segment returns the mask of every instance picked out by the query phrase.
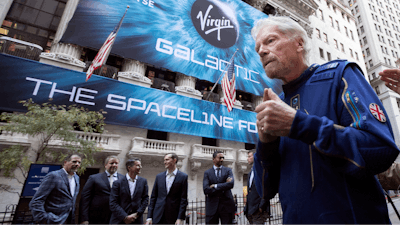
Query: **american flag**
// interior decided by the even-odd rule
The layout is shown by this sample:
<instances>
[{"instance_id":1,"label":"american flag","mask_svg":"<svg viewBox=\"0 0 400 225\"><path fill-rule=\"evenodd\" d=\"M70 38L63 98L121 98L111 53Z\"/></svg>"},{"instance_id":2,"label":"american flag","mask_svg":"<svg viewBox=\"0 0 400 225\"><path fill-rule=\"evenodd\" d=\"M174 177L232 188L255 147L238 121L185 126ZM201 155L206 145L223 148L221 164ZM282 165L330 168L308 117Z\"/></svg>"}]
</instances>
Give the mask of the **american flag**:
<instances>
[{"instance_id":1,"label":"american flag","mask_svg":"<svg viewBox=\"0 0 400 225\"><path fill-rule=\"evenodd\" d=\"M227 72L224 76L221 83L224 96L224 101L227 107L229 113L232 110L234 102L235 102L236 98L235 82L234 65L234 59L232 58L231 62L228 68Z\"/></svg>"},{"instance_id":2,"label":"american flag","mask_svg":"<svg viewBox=\"0 0 400 225\"><path fill-rule=\"evenodd\" d=\"M86 81L88 81L92 75L94 71L102 66L105 62L108 57L109 54L112 46L115 40L116 36L124 18L129 7L128 5L127 8L124 14L119 23L113 30L110 34L94 59L91 64L86 73Z\"/></svg>"}]
</instances>

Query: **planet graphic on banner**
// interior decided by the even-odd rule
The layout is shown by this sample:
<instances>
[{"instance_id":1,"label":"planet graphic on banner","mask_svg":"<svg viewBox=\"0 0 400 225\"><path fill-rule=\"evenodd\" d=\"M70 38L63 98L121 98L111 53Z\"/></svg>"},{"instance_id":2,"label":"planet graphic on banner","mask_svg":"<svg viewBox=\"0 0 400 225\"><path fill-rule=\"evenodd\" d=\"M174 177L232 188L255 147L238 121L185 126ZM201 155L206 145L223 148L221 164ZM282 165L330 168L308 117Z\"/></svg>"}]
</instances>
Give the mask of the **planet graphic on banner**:
<instances>
[{"instance_id":1,"label":"planet graphic on banner","mask_svg":"<svg viewBox=\"0 0 400 225\"><path fill-rule=\"evenodd\" d=\"M228 48L236 44L239 36L239 24L234 11L229 4L222 2L218 0L198 0L193 3L191 10L191 19L195 28L202 38L209 43L214 46L220 48Z\"/></svg>"}]
</instances>

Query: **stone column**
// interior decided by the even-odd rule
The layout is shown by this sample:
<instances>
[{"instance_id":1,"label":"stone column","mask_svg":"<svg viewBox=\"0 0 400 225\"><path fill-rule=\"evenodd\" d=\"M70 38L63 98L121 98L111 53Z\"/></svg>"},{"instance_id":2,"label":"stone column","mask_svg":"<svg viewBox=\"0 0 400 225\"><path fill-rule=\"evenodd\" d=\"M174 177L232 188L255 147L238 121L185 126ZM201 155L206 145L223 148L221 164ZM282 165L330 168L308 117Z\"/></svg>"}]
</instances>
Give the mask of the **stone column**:
<instances>
[{"instance_id":1,"label":"stone column","mask_svg":"<svg viewBox=\"0 0 400 225\"><path fill-rule=\"evenodd\" d=\"M0 3L0 27L7 14L10 9L11 6L13 2L13 0L1 0Z\"/></svg>"},{"instance_id":2,"label":"stone column","mask_svg":"<svg viewBox=\"0 0 400 225\"><path fill-rule=\"evenodd\" d=\"M66 43L59 43L59 42L67 27L69 22L73 15L80 0L69 0L67 3L62 16L53 42L51 48L50 53L42 53L40 56L40 62L41 62L70 69L79 71L83 71L86 65L85 63L79 60L82 53L82 47Z\"/></svg>"},{"instance_id":3,"label":"stone column","mask_svg":"<svg viewBox=\"0 0 400 225\"><path fill-rule=\"evenodd\" d=\"M118 80L124 82L138 85L146 87L150 87L152 84L152 80L145 76L145 74L147 66L143 63L139 61L131 59L125 59L122 67L122 71L118 73Z\"/></svg>"},{"instance_id":4,"label":"stone column","mask_svg":"<svg viewBox=\"0 0 400 225\"><path fill-rule=\"evenodd\" d=\"M258 96L252 95L252 101L254 104L254 108L255 108L260 104L263 102L263 96Z\"/></svg>"},{"instance_id":5,"label":"stone column","mask_svg":"<svg viewBox=\"0 0 400 225\"><path fill-rule=\"evenodd\" d=\"M195 77L188 76L184 74L180 73L177 73L176 80L176 85L175 90L177 94L189 97L195 98L200 100L202 99L202 95L201 92L195 89L196 79Z\"/></svg>"},{"instance_id":6,"label":"stone column","mask_svg":"<svg viewBox=\"0 0 400 225\"><path fill-rule=\"evenodd\" d=\"M226 105L224 101L224 96L223 91L221 87L219 87L218 91L220 98L220 102L222 105ZM243 109L243 105L240 101L236 99L233 105L233 108L242 109Z\"/></svg>"}]
</instances>

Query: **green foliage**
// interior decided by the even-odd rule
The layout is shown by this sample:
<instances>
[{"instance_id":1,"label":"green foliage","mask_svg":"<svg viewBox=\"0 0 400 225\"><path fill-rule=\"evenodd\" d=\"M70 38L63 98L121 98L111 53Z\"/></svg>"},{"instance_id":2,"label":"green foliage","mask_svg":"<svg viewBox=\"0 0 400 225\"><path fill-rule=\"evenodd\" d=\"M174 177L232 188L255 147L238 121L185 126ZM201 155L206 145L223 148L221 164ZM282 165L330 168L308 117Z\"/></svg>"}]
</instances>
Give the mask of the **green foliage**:
<instances>
[{"instance_id":1,"label":"green foliage","mask_svg":"<svg viewBox=\"0 0 400 225\"><path fill-rule=\"evenodd\" d=\"M15 113L1 113L0 118L3 121L7 121L7 125L0 126L0 131L27 134L39 140L39 146L32 146L33 156L27 156L27 149L21 146L17 145L4 149L0 153L0 169L4 170L4 175L10 177L14 177L14 172L17 167L22 171L25 177L31 163L45 163L46 161L59 162L61 163L66 155L72 153L77 153L83 156L80 170L77 172L82 173L87 167L96 163L94 156L96 152L102 151L96 145L95 140L91 140L87 138L87 134L92 132L103 133L105 124L104 121L103 111L97 112L73 105L69 106L61 105L54 105L49 103L45 103L41 105L34 103L30 98L28 101L20 101L29 111L23 114ZM49 144L53 144L53 148L49 149ZM76 133L75 129L82 130Z\"/></svg>"}]
</instances>

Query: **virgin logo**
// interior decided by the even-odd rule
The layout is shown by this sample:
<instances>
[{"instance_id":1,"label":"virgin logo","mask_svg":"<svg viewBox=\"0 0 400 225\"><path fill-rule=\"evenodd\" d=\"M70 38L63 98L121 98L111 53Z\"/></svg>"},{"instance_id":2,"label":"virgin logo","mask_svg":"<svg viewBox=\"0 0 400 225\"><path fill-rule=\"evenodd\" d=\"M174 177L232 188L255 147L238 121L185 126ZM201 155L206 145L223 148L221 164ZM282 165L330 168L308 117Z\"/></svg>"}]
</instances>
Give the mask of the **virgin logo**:
<instances>
[{"instance_id":1,"label":"virgin logo","mask_svg":"<svg viewBox=\"0 0 400 225\"><path fill-rule=\"evenodd\" d=\"M227 48L233 46L236 42L238 38L239 34L239 26L235 15L233 11L228 4L221 2L217 0L197 0L192 7L191 14L191 18L194 25L197 31L202 37L206 41L214 46L221 48Z\"/></svg>"}]
</instances>

